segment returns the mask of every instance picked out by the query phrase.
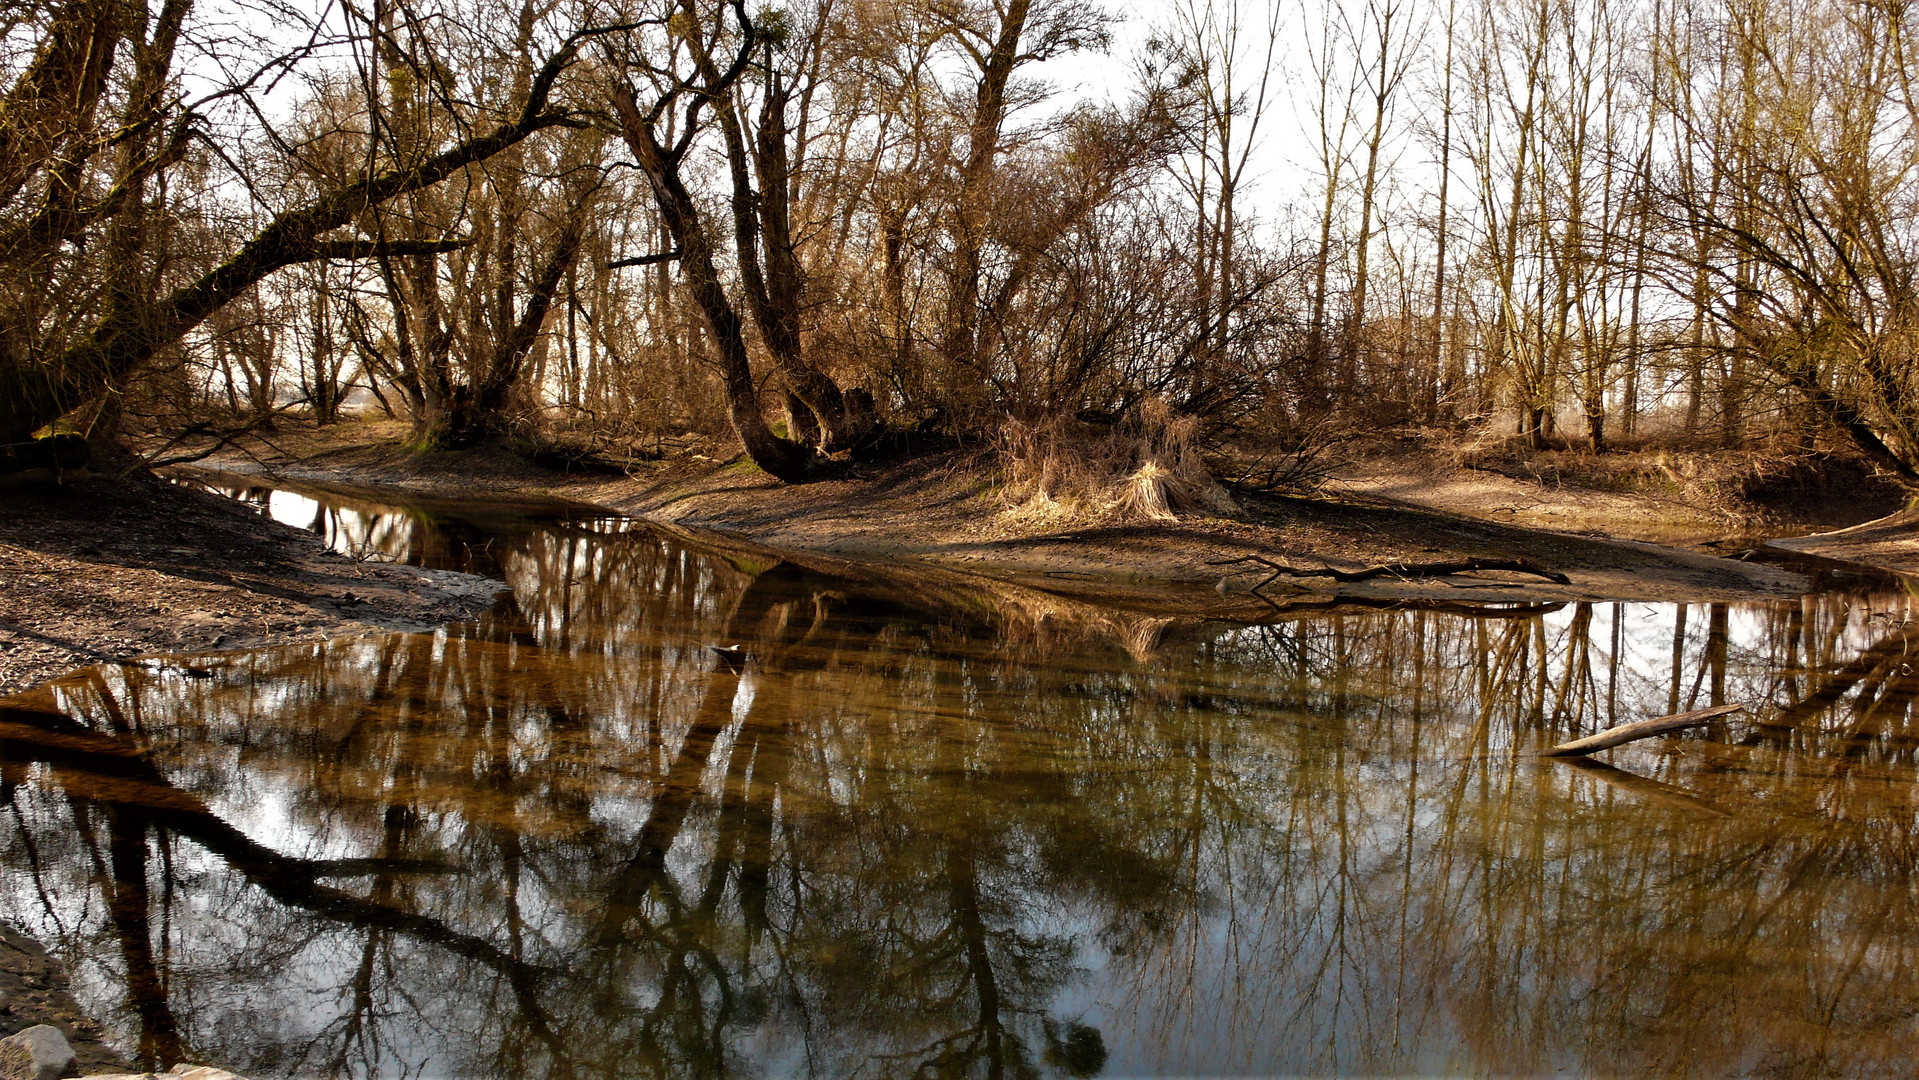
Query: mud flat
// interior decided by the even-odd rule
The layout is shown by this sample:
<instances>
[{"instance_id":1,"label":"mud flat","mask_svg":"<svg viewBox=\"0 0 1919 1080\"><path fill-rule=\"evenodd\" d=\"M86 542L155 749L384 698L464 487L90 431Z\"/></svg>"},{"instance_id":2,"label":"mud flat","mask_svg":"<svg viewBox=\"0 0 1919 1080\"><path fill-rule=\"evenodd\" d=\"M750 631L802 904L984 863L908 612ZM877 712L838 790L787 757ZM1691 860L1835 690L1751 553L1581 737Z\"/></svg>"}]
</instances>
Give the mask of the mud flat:
<instances>
[{"instance_id":1,"label":"mud flat","mask_svg":"<svg viewBox=\"0 0 1919 1080\"><path fill-rule=\"evenodd\" d=\"M312 533L275 522L232 500L175 485L150 474L8 489L0 516L0 696L10 695L79 666L101 662L177 656L270 643L320 639L380 630L428 630L484 609L502 586L477 576L349 559L329 552Z\"/></svg>"}]
</instances>

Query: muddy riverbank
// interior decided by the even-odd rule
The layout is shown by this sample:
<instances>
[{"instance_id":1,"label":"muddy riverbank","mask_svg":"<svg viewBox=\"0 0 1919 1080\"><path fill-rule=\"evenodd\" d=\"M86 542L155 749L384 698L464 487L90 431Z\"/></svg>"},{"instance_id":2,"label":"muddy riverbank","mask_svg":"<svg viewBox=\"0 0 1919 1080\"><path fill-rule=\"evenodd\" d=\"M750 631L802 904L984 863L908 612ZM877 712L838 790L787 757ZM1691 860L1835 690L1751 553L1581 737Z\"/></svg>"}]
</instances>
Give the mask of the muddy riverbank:
<instances>
[{"instance_id":1,"label":"muddy riverbank","mask_svg":"<svg viewBox=\"0 0 1919 1080\"><path fill-rule=\"evenodd\" d=\"M1378 496L1349 487L1315 498L1242 496L1235 514L1170 521L1086 521L1024 510L1010 513L996 486L995 462L984 452L949 451L899 462L853 467L844 478L794 487L779 484L742 461L693 456L637 466L631 475L556 472L479 450L420 456L403 449L399 425L368 424L289 432L252 454L224 453L202 463L228 472L310 485L373 483L423 495L454 498L511 493L569 498L680 530L822 557L938 568L1158 610L1170 608L1207 617L1259 619L1289 605L1326 599L1494 602L1518 600L1728 601L1796 595L1804 578L1780 567L1636 540L1515 525ZM1568 577L1565 583L1498 571L1425 576L1417 568L1472 559L1525 560ZM1335 581L1326 570L1347 572L1389 564L1415 568L1362 581Z\"/></svg>"},{"instance_id":2,"label":"muddy riverbank","mask_svg":"<svg viewBox=\"0 0 1919 1080\"><path fill-rule=\"evenodd\" d=\"M1499 492L1447 502L1461 477L1423 487L1405 482L1405 461L1350 467L1319 498L1241 497L1235 514L1170 521L1088 521L1031 512L1008 513L990 454L956 451L852 469L840 480L786 487L722 451L639 465L628 475L546 469L494 449L419 456L404 449L400 424L361 422L323 429L292 425L249 451L227 450L178 474L224 473L324 489L369 484L436 498L554 497L643 518L696 540L751 547L763 556L887 564L1019 585L1149 611L1254 621L1332 599L1429 603L1575 600L1728 601L1795 595L1805 580L1786 569L1749 560L1750 540L1720 540L1713 523L1737 534L1720 512L1678 513L1670 497L1598 496L1566 486L1498 478ZM11 491L11 509L0 516L0 694L15 692L80 664L444 624L484 607L497 586L470 577L355 560L326 552L312 536L220 498L146 476ZM1783 548L1899 569L1919 569L1907 524L1784 541ZM1472 559L1524 560L1568 580L1498 570L1423 576L1418 568ZM1359 582L1330 577L1384 564L1414 567ZM1525 525L1506 512L1517 498L1530 506ZM1580 529L1534 527L1556 520L1576 521Z\"/></svg>"},{"instance_id":3,"label":"muddy riverbank","mask_svg":"<svg viewBox=\"0 0 1919 1080\"><path fill-rule=\"evenodd\" d=\"M81 665L336 637L374 630L430 629L475 613L488 605L500 586L477 576L354 560L328 552L313 534L271 520L231 500L178 486L151 475L9 489L0 516L0 696L10 695Z\"/></svg>"}]
</instances>

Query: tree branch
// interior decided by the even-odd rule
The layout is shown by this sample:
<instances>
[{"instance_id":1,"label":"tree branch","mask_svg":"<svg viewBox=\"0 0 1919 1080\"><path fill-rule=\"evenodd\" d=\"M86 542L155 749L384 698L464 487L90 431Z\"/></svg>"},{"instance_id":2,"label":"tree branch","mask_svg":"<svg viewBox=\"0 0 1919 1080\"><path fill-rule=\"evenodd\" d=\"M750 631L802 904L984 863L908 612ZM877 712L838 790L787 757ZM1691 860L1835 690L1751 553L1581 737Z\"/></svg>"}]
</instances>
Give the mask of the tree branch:
<instances>
[{"instance_id":1,"label":"tree branch","mask_svg":"<svg viewBox=\"0 0 1919 1080\"><path fill-rule=\"evenodd\" d=\"M678 260L683 253L677 248L672 251L609 261L605 264L608 270L623 268L651 265Z\"/></svg>"},{"instance_id":2,"label":"tree branch","mask_svg":"<svg viewBox=\"0 0 1919 1080\"><path fill-rule=\"evenodd\" d=\"M281 212L221 264L154 303L111 304L85 338L32 366L38 368L17 391L28 400L0 407L0 427L30 429L117 382L160 349L177 341L204 319L279 268L327 256L314 255L321 235L351 222L356 215L400 195L427 188L550 127L579 124L571 111L547 108L555 83L587 40L633 28L633 23L576 30L545 62L533 79L520 114L415 165L363 173L359 179L302 207Z\"/></svg>"},{"instance_id":3,"label":"tree branch","mask_svg":"<svg viewBox=\"0 0 1919 1080\"><path fill-rule=\"evenodd\" d=\"M442 254L469 247L476 241L471 237L437 240L394 240L380 241L360 239L352 240L314 241L310 247L308 259L357 259Z\"/></svg>"}]
</instances>

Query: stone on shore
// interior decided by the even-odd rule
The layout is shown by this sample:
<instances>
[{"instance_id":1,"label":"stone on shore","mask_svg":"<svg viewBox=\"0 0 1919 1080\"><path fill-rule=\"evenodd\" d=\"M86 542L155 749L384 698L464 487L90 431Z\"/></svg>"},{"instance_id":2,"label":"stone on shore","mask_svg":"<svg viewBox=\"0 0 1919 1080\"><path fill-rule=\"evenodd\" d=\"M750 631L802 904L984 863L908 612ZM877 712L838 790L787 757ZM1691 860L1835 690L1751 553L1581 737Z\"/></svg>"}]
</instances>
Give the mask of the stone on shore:
<instances>
[{"instance_id":1,"label":"stone on shore","mask_svg":"<svg viewBox=\"0 0 1919 1080\"><path fill-rule=\"evenodd\" d=\"M75 1054L65 1037L58 1028L41 1023L0 1040L0 1080L58 1080L73 1073Z\"/></svg>"}]
</instances>

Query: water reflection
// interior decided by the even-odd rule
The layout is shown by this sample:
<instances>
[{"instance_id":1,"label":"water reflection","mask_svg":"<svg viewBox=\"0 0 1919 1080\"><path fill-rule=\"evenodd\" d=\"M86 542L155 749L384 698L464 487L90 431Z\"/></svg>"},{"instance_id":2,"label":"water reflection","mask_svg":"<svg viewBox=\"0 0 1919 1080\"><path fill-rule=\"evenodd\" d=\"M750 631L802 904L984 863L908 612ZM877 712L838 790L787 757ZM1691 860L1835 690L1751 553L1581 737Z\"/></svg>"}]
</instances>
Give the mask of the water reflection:
<instances>
[{"instance_id":1,"label":"water reflection","mask_svg":"<svg viewBox=\"0 0 1919 1080\"><path fill-rule=\"evenodd\" d=\"M1028 593L985 597L936 583L836 576L695 551L645 531L582 521L495 534L490 556L514 591L483 619L433 635L391 635L196 660L213 675L132 667L90 669L7 711L0 725L0 884L11 912L76 957L82 992L145 1064L202 1056L261 1076L1081 1076L1099 1073L1864 1074L1908 1072L1919 1001L1913 701L1919 626L1907 595L1858 585L1766 607L1579 604L1483 613L1345 609L1263 627L1225 627L1088 610ZM1612 722L1728 700L1758 712L1683 740L1638 744L1585 767L1536 760L1529 752Z\"/></svg>"},{"instance_id":2,"label":"water reflection","mask_svg":"<svg viewBox=\"0 0 1919 1080\"><path fill-rule=\"evenodd\" d=\"M331 551L357 560L394 563L473 573L496 578L503 576L495 544L510 544L555 522L591 522L601 515L595 509L555 499L459 501L393 492L378 498L357 491L345 495L321 483L296 487L269 486L247 476L211 470L184 471L172 479L177 484L235 499L278 521L316 534Z\"/></svg>"}]
</instances>

